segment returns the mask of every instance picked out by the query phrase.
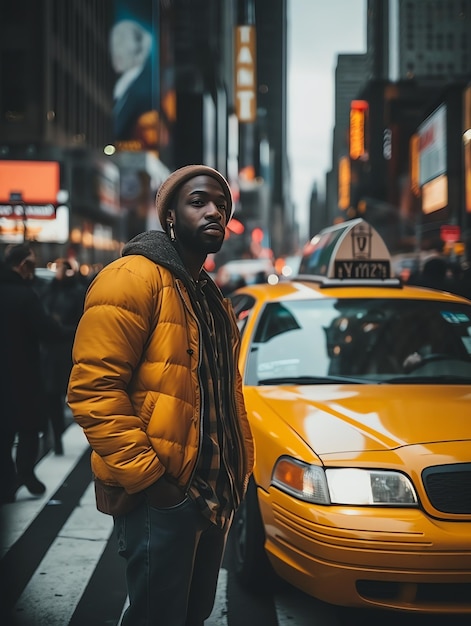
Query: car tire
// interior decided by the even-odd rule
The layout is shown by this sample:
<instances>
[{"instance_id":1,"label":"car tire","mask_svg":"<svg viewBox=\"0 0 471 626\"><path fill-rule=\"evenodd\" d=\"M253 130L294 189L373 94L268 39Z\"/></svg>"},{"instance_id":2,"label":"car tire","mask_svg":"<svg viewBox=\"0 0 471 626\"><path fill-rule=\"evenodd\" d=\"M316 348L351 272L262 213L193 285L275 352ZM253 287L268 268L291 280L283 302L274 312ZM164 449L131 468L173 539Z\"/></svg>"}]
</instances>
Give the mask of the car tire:
<instances>
[{"instance_id":1,"label":"car tire","mask_svg":"<svg viewBox=\"0 0 471 626\"><path fill-rule=\"evenodd\" d=\"M252 591L263 591L273 590L273 586L278 580L270 563L264 547L265 539L265 534L258 501L257 487L252 477L249 482L247 493L237 512L233 526L233 549L235 570L241 586Z\"/></svg>"}]
</instances>

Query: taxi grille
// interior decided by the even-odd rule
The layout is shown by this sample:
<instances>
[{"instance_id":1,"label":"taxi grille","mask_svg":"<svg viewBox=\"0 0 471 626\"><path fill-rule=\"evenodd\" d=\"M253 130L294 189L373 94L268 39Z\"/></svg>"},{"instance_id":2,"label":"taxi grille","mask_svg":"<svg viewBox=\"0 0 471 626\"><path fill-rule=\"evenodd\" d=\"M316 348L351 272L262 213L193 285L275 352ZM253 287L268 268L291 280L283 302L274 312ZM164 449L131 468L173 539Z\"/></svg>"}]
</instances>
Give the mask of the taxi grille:
<instances>
[{"instance_id":1,"label":"taxi grille","mask_svg":"<svg viewBox=\"0 0 471 626\"><path fill-rule=\"evenodd\" d=\"M423 471L423 481L427 495L433 507L442 512L453 514L471 514L471 463L464 464L454 464L430 467Z\"/></svg>"}]
</instances>

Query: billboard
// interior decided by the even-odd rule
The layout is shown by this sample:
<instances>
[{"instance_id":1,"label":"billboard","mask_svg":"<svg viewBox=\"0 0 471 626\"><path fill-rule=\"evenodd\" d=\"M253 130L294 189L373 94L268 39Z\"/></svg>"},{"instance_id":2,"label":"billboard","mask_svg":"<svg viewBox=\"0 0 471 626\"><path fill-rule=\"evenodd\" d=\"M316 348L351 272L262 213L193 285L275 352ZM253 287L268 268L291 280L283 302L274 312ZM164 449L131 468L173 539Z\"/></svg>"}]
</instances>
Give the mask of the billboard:
<instances>
[{"instance_id":1,"label":"billboard","mask_svg":"<svg viewBox=\"0 0 471 626\"><path fill-rule=\"evenodd\" d=\"M116 147L120 150L140 151L145 150L157 151L159 140L159 111L160 89L159 54L159 3L151 0L115 0L115 21L110 31L109 40L109 50L111 63L116 75L113 94L114 139Z\"/></svg>"},{"instance_id":2,"label":"billboard","mask_svg":"<svg viewBox=\"0 0 471 626\"><path fill-rule=\"evenodd\" d=\"M38 241L63 243L67 240L68 233L69 208L59 204L60 190L60 164L55 161L42 161L0 160L0 243L19 243L26 238Z\"/></svg>"},{"instance_id":3,"label":"billboard","mask_svg":"<svg viewBox=\"0 0 471 626\"><path fill-rule=\"evenodd\" d=\"M422 186L426 183L446 173L446 105L443 104L434 111L418 128L419 144L419 184Z\"/></svg>"},{"instance_id":4,"label":"billboard","mask_svg":"<svg viewBox=\"0 0 471 626\"><path fill-rule=\"evenodd\" d=\"M10 204L12 194L20 194L22 202L35 205L52 204L57 204L57 197L60 187L60 166L58 162L42 161L0 160L0 204Z\"/></svg>"}]
</instances>

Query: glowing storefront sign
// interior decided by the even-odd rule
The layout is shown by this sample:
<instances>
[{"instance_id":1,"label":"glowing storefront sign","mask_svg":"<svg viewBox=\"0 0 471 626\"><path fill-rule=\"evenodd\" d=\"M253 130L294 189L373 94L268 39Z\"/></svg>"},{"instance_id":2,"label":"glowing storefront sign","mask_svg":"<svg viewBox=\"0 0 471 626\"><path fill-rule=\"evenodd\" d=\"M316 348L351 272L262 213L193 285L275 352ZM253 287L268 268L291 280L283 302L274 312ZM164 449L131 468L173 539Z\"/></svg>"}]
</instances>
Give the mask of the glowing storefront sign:
<instances>
[{"instance_id":1,"label":"glowing storefront sign","mask_svg":"<svg viewBox=\"0 0 471 626\"><path fill-rule=\"evenodd\" d=\"M422 209L425 214L428 214L445 207L448 203L448 180L446 175L442 175L437 177L423 185L422 190Z\"/></svg>"},{"instance_id":2,"label":"glowing storefront sign","mask_svg":"<svg viewBox=\"0 0 471 626\"><path fill-rule=\"evenodd\" d=\"M26 206L27 212L27 231L28 239L39 242L52 243L58 243L62 244L68 242L69 232L69 208L60 204L55 210L52 210L52 217L45 218L33 212L28 211L31 207ZM17 219L12 219L8 216L5 216L0 205L0 242L9 244L14 243L22 243L24 238L24 229L25 225L20 215ZM50 212L52 205L46 205L43 210Z\"/></svg>"},{"instance_id":3,"label":"glowing storefront sign","mask_svg":"<svg viewBox=\"0 0 471 626\"><path fill-rule=\"evenodd\" d=\"M350 161L348 156L342 156L339 161L339 180L338 203L338 207L342 210L347 209L350 205L350 188L351 178Z\"/></svg>"}]
</instances>

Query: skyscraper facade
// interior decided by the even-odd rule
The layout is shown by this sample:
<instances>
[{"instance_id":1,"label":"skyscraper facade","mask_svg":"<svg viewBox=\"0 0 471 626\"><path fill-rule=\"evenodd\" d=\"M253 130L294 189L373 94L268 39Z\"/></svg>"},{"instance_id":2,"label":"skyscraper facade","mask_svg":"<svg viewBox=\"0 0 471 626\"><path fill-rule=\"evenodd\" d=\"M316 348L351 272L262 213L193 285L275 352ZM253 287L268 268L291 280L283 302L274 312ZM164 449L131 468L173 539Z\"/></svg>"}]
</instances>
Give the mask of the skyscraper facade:
<instances>
[{"instance_id":1,"label":"skyscraper facade","mask_svg":"<svg viewBox=\"0 0 471 626\"><path fill-rule=\"evenodd\" d=\"M471 75L471 0L398 0L398 57L399 79L435 79L448 82L453 80L468 79Z\"/></svg>"}]
</instances>

